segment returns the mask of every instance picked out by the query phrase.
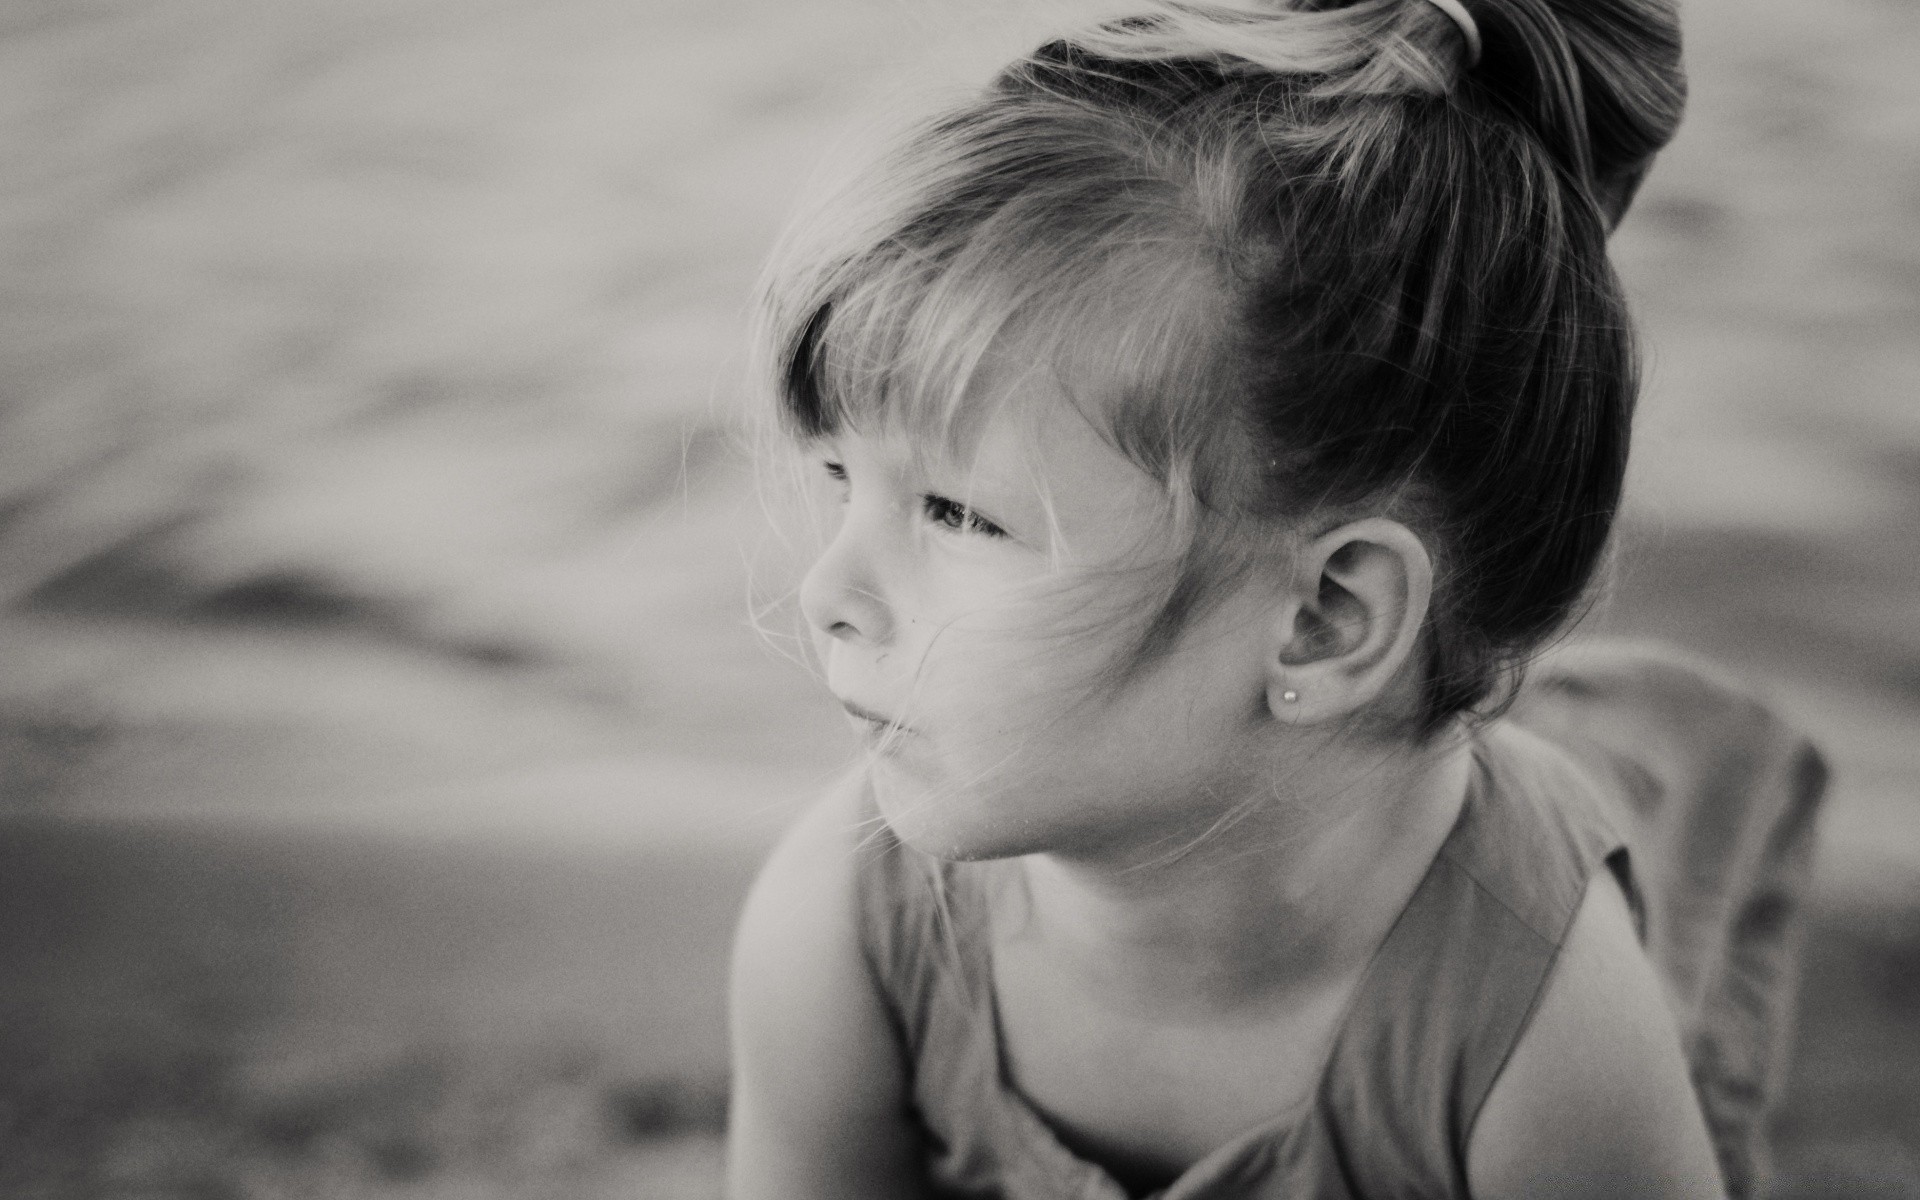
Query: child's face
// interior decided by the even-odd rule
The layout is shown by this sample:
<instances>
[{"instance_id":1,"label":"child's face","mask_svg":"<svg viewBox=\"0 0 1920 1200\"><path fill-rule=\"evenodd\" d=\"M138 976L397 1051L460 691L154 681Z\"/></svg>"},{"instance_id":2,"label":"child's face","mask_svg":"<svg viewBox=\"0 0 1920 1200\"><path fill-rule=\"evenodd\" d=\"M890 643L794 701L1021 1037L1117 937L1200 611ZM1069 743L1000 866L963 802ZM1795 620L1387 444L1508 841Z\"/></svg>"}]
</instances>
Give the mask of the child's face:
<instances>
[{"instance_id":1,"label":"child's face","mask_svg":"<svg viewBox=\"0 0 1920 1200\"><path fill-rule=\"evenodd\" d=\"M829 686L872 751L874 783L883 814L902 838L944 858L978 858L1044 851L1103 853L1166 847L1197 834L1255 786L1267 734L1264 660L1270 626L1258 576L1204 610L1167 652L1117 686L1110 682L1154 614L1177 552L1162 488L1116 451L1045 380L1021 379L1004 392L1023 415L989 417L968 462L920 465L900 437L843 433L818 446L819 470L839 488L840 528L801 586L802 606L820 648Z\"/></svg>"}]
</instances>

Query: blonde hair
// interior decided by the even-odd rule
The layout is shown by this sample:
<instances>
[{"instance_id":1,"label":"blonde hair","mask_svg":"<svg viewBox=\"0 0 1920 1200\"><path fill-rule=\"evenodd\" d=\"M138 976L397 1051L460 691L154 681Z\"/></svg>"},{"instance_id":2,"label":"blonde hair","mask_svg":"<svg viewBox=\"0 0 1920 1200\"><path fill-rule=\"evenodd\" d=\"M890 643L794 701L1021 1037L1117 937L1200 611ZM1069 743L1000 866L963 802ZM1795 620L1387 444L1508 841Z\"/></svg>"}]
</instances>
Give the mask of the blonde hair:
<instances>
[{"instance_id":1,"label":"blonde hair","mask_svg":"<svg viewBox=\"0 0 1920 1200\"><path fill-rule=\"evenodd\" d=\"M1605 252L1606 235L1677 122L1684 90L1671 0L1469 0L1484 51L1471 71L1460 26L1427 0L1361 0L1352 4L1210 0L1163 4L1044 45L1006 68L980 96L927 120L798 227L767 276L764 342L785 428L803 440L851 427L906 427L930 444L962 445L981 412L973 380L992 354L1016 347L1022 361L1046 364L1102 429L1192 514L1189 543L1136 658L1165 646L1233 562L1231 531L1336 506L1392 505L1429 540L1445 570L1427 632L1423 727L1485 702L1577 608L1604 550L1624 471L1637 372L1625 306Z\"/></svg>"}]
</instances>

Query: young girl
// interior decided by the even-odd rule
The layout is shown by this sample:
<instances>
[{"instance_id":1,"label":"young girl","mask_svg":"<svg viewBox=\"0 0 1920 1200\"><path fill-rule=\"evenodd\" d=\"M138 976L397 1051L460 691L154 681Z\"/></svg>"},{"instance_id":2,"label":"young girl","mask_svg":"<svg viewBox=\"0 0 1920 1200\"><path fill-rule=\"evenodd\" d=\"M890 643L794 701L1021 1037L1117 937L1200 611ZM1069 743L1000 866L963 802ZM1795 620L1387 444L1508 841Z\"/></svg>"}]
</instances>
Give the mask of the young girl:
<instances>
[{"instance_id":1,"label":"young girl","mask_svg":"<svg viewBox=\"0 0 1920 1200\"><path fill-rule=\"evenodd\" d=\"M730 1191L738 1200L815 1197L1703 1197L1725 1187L1664 983L1636 935L1637 869L1622 852L1620 779L1672 777L1667 721L1645 722L1583 757L1579 704L1633 707L1636 671L1603 698L1576 679L1557 710L1563 745L1500 718L1521 666L1582 606L1619 500L1636 380L1627 316L1604 242L1678 118L1684 91L1672 0L1190 0L1082 31L1012 64L977 98L930 121L839 196L773 272L768 311L783 421L840 499L837 531L800 590L831 689L869 749L860 770L792 829L753 890L736 943Z\"/></svg>"}]
</instances>

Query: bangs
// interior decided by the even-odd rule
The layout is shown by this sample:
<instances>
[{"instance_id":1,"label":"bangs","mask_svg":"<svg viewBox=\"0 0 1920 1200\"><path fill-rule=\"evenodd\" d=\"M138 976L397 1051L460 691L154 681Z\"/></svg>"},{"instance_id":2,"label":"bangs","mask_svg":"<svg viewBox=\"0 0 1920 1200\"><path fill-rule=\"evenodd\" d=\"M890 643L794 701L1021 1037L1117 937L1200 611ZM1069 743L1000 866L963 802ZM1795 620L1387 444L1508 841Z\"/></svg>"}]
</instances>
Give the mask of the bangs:
<instances>
[{"instance_id":1,"label":"bangs","mask_svg":"<svg viewBox=\"0 0 1920 1200\"><path fill-rule=\"evenodd\" d=\"M834 203L820 206L814 246L791 247L767 277L764 312L781 424L793 436L808 441L844 430L900 434L917 452L963 457L984 419L1002 406L1018 406L1019 379L1037 370L1122 452L1164 485L1186 482L1229 405L1219 367L1230 306L1217 242L1197 215L1193 188L1149 167L1138 145L1117 153L1111 129L1075 128L1104 123L1083 108L1042 101L1046 114L952 119L919 135L875 170L892 176L893 187L877 187L870 176L851 191L892 196L892 209L864 220Z\"/></svg>"}]
</instances>

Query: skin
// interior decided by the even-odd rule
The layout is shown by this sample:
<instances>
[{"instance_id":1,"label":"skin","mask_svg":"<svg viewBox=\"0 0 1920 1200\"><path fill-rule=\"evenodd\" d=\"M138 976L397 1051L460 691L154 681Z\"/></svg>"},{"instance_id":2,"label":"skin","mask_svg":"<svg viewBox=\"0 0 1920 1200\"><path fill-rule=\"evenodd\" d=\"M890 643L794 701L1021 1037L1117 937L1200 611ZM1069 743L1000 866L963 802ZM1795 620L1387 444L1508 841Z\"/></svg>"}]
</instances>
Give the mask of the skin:
<instances>
[{"instance_id":1,"label":"skin","mask_svg":"<svg viewBox=\"0 0 1920 1200\"><path fill-rule=\"evenodd\" d=\"M1415 698L1414 651L1432 593L1432 560L1418 537L1394 520L1348 513L1274 535L1274 545L1148 669L1113 687L1102 671L1132 643L1170 539L1158 486L1113 449L1045 377L999 370L984 388L996 404L965 464L925 462L896 438L845 433L817 449L844 507L838 532L802 586L802 606L820 642L828 683L871 749L864 773L809 812L780 846L751 894L736 945L733 992L735 1075L728 1190L733 1198L924 1195L903 1050L858 950L851 867L865 785L903 841L949 859L999 859L1022 880L1020 911L992 914L993 982L1011 1080L1072 1146L1134 1187L1155 1187L1236 1134L1281 1120L1307 1102L1360 975L1445 837L1466 793L1467 747L1458 737L1416 742L1402 730ZM1468 1147L1475 1196L1710 1196L1720 1187L1670 1019L1615 887L1601 881L1587 898L1534 1020L1496 1085Z\"/></svg>"}]
</instances>

